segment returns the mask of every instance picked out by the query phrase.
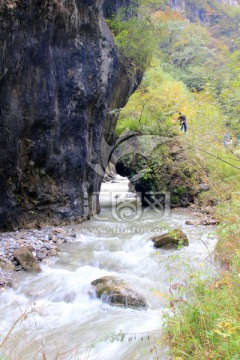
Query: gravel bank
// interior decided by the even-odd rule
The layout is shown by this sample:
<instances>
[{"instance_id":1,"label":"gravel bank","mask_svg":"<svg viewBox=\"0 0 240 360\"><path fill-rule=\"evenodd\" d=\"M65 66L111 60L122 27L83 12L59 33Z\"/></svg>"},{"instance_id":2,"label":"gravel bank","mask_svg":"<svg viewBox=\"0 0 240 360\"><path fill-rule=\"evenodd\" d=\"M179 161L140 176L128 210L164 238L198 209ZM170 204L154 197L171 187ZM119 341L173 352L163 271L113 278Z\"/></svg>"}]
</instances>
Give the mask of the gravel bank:
<instances>
[{"instance_id":1,"label":"gravel bank","mask_svg":"<svg viewBox=\"0 0 240 360\"><path fill-rule=\"evenodd\" d=\"M73 230L69 228L55 227L45 227L41 229L22 230L14 232L8 232L0 233L0 287L11 285L12 274L16 271L22 271L23 268L14 256L14 252L21 247L28 247L38 262L40 262L49 257L59 256L60 251L58 246L64 243L73 242L76 236Z\"/></svg>"}]
</instances>

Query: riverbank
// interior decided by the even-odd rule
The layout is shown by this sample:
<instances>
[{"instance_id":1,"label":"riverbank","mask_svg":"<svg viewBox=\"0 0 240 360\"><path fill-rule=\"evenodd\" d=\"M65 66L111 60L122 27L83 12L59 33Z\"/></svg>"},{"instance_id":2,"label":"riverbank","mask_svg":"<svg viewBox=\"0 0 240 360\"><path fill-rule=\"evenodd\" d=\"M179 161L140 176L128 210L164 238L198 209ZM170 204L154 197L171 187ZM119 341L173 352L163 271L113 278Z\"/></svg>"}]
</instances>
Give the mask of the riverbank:
<instances>
[{"instance_id":1,"label":"riverbank","mask_svg":"<svg viewBox=\"0 0 240 360\"><path fill-rule=\"evenodd\" d=\"M232 198L227 202L221 203L216 209L217 215L221 222L217 229L218 241L215 250L215 257L221 266L218 272L218 276L210 281L195 277L188 284L188 290L191 294L190 300L185 303L177 303L178 309L167 319L163 339L164 343L169 345L170 353L171 357L185 360L190 359L229 359L233 360L239 358L239 333L240 327L239 318L239 309L240 289L239 285L240 273L240 232L239 201L237 187L236 192L232 192Z\"/></svg>"},{"instance_id":2,"label":"riverbank","mask_svg":"<svg viewBox=\"0 0 240 360\"><path fill-rule=\"evenodd\" d=\"M15 251L23 247L29 249L31 253L38 263L47 263L49 258L54 257L60 257L60 251L59 246L65 243L72 243L76 237L75 231L69 227L59 226L57 227L49 226L38 229L23 229L18 231L6 232L0 233L0 287L11 286L13 273L26 270L14 256ZM219 223L217 220L213 219L214 209L209 207L207 208L202 208L192 205L185 209L185 210L190 212L199 217L193 221L186 221L186 225L198 226L199 225L208 225L213 226ZM175 210L184 210L182 207Z\"/></svg>"},{"instance_id":3,"label":"riverbank","mask_svg":"<svg viewBox=\"0 0 240 360\"><path fill-rule=\"evenodd\" d=\"M46 262L48 258L59 256L60 252L59 246L64 243L68 243L73 242L76 235L72 229L64 227L45 227L40 229L22 230L11 232L5 232L0 234L0 288L2 287L11 285L14 272L22 271L23 268L14 256L15 251L21 248L21 247L28 248L37 262Z\"/></svg>"}]
</instances>

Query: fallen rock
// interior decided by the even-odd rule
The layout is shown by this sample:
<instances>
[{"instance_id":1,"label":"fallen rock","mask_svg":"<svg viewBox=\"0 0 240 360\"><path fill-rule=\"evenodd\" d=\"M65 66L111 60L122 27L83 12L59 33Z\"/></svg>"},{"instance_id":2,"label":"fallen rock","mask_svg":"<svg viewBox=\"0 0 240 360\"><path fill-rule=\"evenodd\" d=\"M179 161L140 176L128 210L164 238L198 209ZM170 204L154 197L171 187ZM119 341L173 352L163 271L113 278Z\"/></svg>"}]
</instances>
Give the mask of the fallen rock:
<instances>
[{"instance_id":1,"label":"fallen rock","mask_svg":"<svg viewBox=\"0 0 240 360\"><path fill-rule=\"evenodd\" d=\"M134 290L123 280L122 279L110 276L106 276L95 280L91 283L95 288L96 293L97 297L101 299L104 302L110 305L117 306L139 308L147 308L147 303L143 296L139 294ZM90 295L94 295L91 292Z\"/></svg>"},{"instance_id":2,"label":"fallen rock","mask_svg":"<svg viewBox=\"0 0 240 360\"><path fill-rule=\"evenodd\" d=\"M5 271L10 271L14 270L15 267L11 261L4 257L0 256L0 268Z\"/></svg>"},{"instance_id":3,"label":"fallen rock","mask_svg":"<svg viewBox=\"0 0 240 360\"><path fill-rule=\"evenodd\" d=\"M202 225L209 226L218 225L219 223L219 221L214 219L204 219L204 220L188 221L185 222L186 225L195 225L193 226Z\"/></svg>"},{"instance_id":4,"label":"fallen rock","mask_svg":"<svg viewBox=\"0 0 240 360\"><path fill-rule=\"evenodd\" d=\"M187 225L195 225L193 226L201 225L201 221L199 220L195 220L191 221L193 220L189 220L184 223Z\"/></svg>"},{"instance_id":5,"label":"fallen rock","mask_svg":"<svg viewBox=\"0 0 240 360\"><path fill-rule=\"evenodd\" d=\"M49 257L55 257L59 256L60 250L59 248L56 248L48 250L47 255Z\"/></svg>"},{"instance_id":6,"label":"fallen rock","mask_svg":"<svg viewBox=\"0 0 240 360\"><path fill-rule=\"evenodd\" d=\"M28 247L24 247L24 246L14 251L13 255L14 257L20 264L24 270L32 272L40 272L41 270L39 265L36 259L31 252Z\"/></svg>"},{"instance_id":7,"label":"fallen rock","mask_svg":"<svg viewBox=\"0 0 240 360\"><path fill-rule=\"evenodd\" d=\"M219 221L218 220L210 219L205 219L207 220L202 220L201 223L201 225L211 226L212 225L218 225L219 223Z\"/></svg>"},{"instance_id":8,"label":"fallen rock","mask_svg":"<svg viewBox=\"0 0 240 360\"><path fill-rule=\"evenodd\" d=\"M172 248L182 246L189 246L189 242L187 237L183 231L178 229L174 229L176 230L172 230L167 233L160 235L156 236L150 239L154 242L154 246L157 248L165 247L166 248Z\"/></svg>"},{"instance_id":9,"label":"fallen rock","mask_svg":"<svg viewBox=\"0 0 240 360\"><path fill-rule=\"evenodd\" d=\"M37 254L37 259L41 261L45 259L47 256L47 249L46 252L42 251L41 252L37 252L37 253L36 256Z\"/></svg>"},{"instance_id":10,"label":"fallen rock","mask_svg":"<svg viewBox=\"0 0 240 360\"><path fill-rule=\"evenodd\" d=\"M205 183L200 183L202 184L199 184L198 188L199 192L201 192L208 191L210 187L209 186L209 185Z\"/></svg>"}]
</instances>

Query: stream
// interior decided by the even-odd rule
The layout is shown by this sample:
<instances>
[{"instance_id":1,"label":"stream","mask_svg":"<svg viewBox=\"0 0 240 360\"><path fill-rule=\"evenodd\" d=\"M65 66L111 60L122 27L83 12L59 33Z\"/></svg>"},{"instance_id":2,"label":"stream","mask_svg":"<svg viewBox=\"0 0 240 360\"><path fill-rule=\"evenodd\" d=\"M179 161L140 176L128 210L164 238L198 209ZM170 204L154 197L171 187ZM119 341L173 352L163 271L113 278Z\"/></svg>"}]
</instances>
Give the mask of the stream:
<instances>
[{"instance_id":1,"label":"stream","mask_svg":"<svg viewBox=\"0 0 240 360\"><path fill-rule=\"evenodd\" d=\"M101 200L102 210L99 215L88 221L73 227L77 236L74 242L61 245L62 256L57 259L53 258L41 264L42 272L38 274L20 272L15 275L14 287L0 292L1 309L0 316L0 342L6 340L0 347L0 359L49 360L57 359L102 360L167 359L164 346L155 349L154 345L160 337L165 313L172 311L168 308L171 285L178 283L184 284L192 275L199 273L199 276L214 276L215 270L212 253L217 242L213 227L184 225L186 220L197 220L197 216L187 210L167 210L161 211L149 208L143 209L139 206L134 194L128 193L128 180L118 177L116 183L106 183L102 184ZM148 308L143 310L110 306L89 295L92 281L106 275L116 276L122 278L147 300ZM174 228L181 228L189 238L190 246L175 250L155 249L150 238L155 235ZM116 202L116 206L111 206L112 202ZM129 206L123 205L126 200ZM135 210L140 213L134 215Z\"/></svg>"}]
</instances>

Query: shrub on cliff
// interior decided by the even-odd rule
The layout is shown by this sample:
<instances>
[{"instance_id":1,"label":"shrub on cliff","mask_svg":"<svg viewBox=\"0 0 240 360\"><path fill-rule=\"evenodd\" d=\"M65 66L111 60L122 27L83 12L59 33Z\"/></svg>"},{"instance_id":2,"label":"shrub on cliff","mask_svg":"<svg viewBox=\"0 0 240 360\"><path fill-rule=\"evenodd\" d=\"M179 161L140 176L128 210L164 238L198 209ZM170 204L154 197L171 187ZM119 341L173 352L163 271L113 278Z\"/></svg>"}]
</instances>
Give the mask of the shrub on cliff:
<instances>
[{"instance_id":1,"label":"shrub on cliff","mask_svg":"<svg viewBox=\"0 0 240 360\"><path fill-rule=\"evenodd\" d=\"M150 15L151 9L144 14L139 7L134 6L128 8L120 9L117 14L110 19L107 20L108 25L113 33L116 44L119 50L119 52L126 62L129 62L134 65L143 72L149 64L156 42L154 39L154 30Z\"/></svg>"}]
</instances>

